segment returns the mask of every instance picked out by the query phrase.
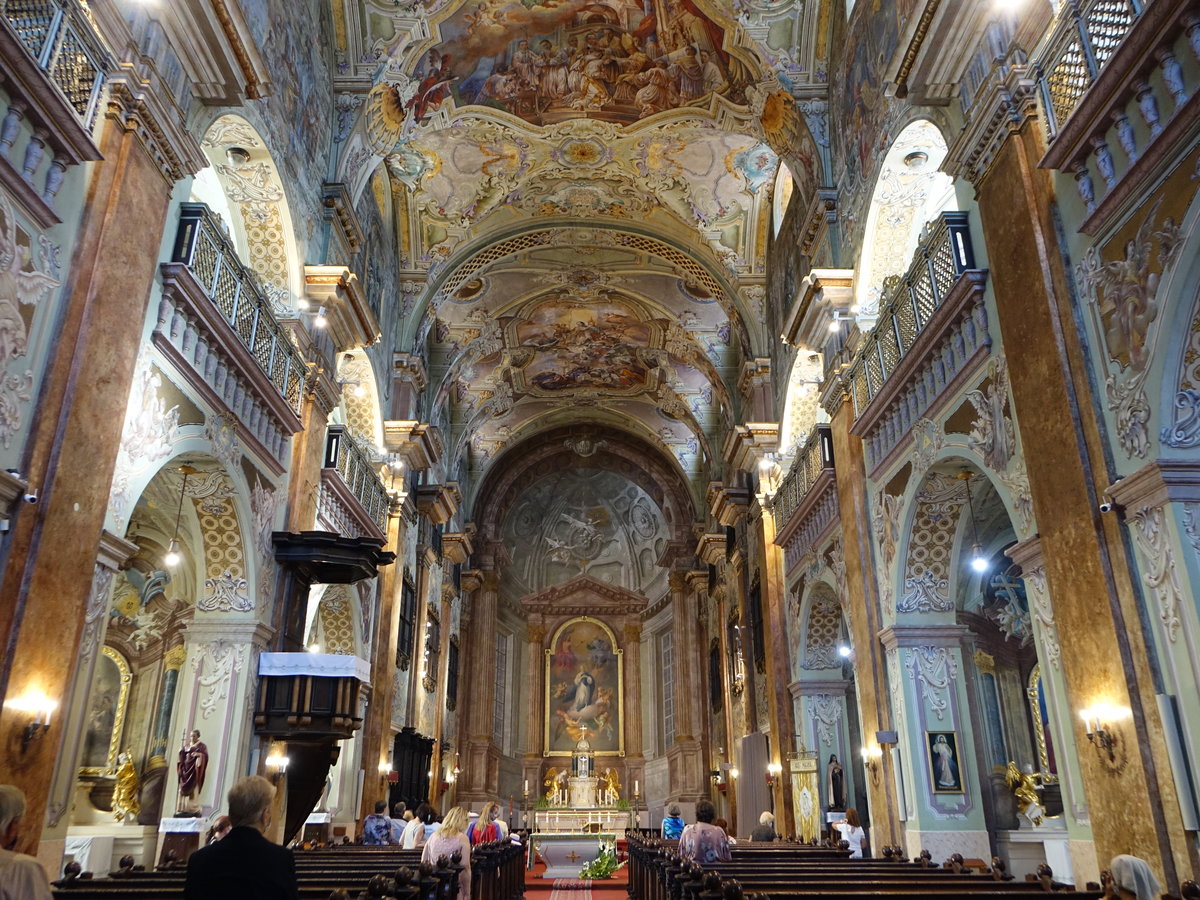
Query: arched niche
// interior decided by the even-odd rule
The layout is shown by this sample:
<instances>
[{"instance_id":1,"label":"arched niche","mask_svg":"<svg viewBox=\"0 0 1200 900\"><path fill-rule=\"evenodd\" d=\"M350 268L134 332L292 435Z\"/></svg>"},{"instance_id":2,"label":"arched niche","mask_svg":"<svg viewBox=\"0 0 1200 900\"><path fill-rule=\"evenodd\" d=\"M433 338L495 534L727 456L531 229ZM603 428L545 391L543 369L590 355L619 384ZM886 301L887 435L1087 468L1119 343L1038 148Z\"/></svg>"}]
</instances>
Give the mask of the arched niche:
<instances>
[{"instance_id":1,"label":"arched niche","mask_svg":"<svg viewBox=\"0 0 1200 900\"><path fill-rule=\"evenodd\" d=\"M779 445L783 456L791 457L807 438L815 424L826 421L828 417L820 405L819 387L823 379L823 358L821 354L801 347L793 364L789 377L781 425Z\"/></svg>"},{"instance_id":2,"label":"arched niche","mask_svg":"<svg viewBox=\"0 0 1200 900\"><path fill-rule=\"evenodd\" d=\"M951 177L938 170L948 150L945 138L934 122L920 118L905 127L887 152L879 173L868 212L855 278L855 297L861 316L873 318L881 301L886 280L907 270L925 224L941 211L958 209Z\"/></svg>"},{"instance_id":3,"label":"arched niche","mask_svg":"<svg viewBox=\"0 0 1200 900\"><path fill-rule=\"evenodd\" d=\"M235 114L225 114L213 121L200 141L210 165L193 180L190 200L207 204L225 223L243 260L259 277L278 310L293 309L304 289L302 267L295 240L295 232L284 186L269 146L251 122Z\"/></svg>"},{"instance_id":4,"label":"arched niche","mask_svg":"<svg viewBox=\"0 0 1200 900\"><path fill-rule=\"evenodd\" d=\"M337 379L342 387L342 402L331 417L331 423L345 424L359 439L374 447L383 447L383 423L377 379L369 356L361 349L341 354L337 368Z\"/></svg>"}]
</instances>

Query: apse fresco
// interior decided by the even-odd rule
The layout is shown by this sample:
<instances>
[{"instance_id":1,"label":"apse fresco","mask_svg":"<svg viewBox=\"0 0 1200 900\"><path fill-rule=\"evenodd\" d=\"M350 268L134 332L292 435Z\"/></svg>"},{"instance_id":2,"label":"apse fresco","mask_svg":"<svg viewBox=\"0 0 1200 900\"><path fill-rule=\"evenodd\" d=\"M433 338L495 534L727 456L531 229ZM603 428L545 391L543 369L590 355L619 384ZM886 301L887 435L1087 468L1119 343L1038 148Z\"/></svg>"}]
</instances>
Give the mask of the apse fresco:
<instances>
[{"instance_id":1,"label":"apse fresco","mask_svg":"<svg viewBox=\"0 0 1200 900\"><path fill-rule=\"evenodd\" d=\"M626 391L643 388L647 379L647 369L638 351L649 346L650 329L635 316L630 308L614 303L565 306L556 300L534 309L528 321L518 327L517 334L521 347L532 351L534 357L522 370L524 383L531 389L547 392L560 392L580 388L605 388L617 391Z\"/></svg>"},{"instance_id":2,"label":"apse fresco","mask_svg":"<svg viewBox=\"0 0 1200 900\"><path fill-rule=\"evenodd\" d=\"M724 30L691 0L603 0L470 0L439 26L442 44L424 53L412 77L418 88L406 106L416 120L421 122L450 97L459 105L475 104L499 108L540 126L584 116L626 124L672 108L708 105L713 93L744 105L744 90L749 81L749 69L723 48Z\"/></svg>"}]
</instances>

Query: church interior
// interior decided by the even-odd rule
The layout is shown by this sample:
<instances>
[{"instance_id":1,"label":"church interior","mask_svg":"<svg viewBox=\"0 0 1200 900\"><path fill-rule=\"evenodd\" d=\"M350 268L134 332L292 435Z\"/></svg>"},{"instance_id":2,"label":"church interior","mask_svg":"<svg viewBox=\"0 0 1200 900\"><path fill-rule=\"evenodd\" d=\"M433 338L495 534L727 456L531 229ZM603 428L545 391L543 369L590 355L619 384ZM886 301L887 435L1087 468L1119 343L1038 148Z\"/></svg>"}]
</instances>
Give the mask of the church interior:
<instances>
[{"instance_id":1,"label":"church interior","mask_svg":"<svg viewBox=\"0 0 1200 900\"><path fill-rule=\"evenodd\" d=\"M705 799L742 839L772 810L780 833L810 841L854 808L872 848L1004 860L1018 877L1047 862L1065 883L1096 881L1116 853L1142 857L1171 896L1200 871L1200 8L1191 0L0 0L0 781L21 787L29 803L17 846L57 878L69 859L102 874L128 853L145 866L198 845L239 777L262 773L277 785L274 839L356 837L378 801L477 809L493 799L514 829L659 828L673 803L688 822Z\"/></svg>"}]
</instances>

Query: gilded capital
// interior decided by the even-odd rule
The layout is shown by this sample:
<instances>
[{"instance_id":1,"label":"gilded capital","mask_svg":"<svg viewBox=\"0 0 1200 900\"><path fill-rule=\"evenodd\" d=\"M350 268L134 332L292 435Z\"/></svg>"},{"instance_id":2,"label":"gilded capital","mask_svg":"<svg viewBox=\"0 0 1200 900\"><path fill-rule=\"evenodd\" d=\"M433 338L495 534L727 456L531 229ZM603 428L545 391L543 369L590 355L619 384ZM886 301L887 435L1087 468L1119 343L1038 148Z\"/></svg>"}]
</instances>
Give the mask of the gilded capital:
<instances>
[{"instance_id":1,"label":"gilded capital","mask_svg":"<svg viewBox=\"0 0 1200 900\"><path fill-rule=\"evenodd\" d=\"M167 651L164 655L164 668L167 670L180 670L186 658L186 650L184 645L180 644Z\"/></svg>"},{"instance_id":2,"label":"gilded capital","mask_svg":"<svg viewBox=\"0 0 1200 900\"><path fill-rule=\"evenodd\" d=\"M631 623L624 626L624 635L627 643L631 644L641 642L642 627L640 623Z\"/></svg>"},{"instance_id":3,"label":"gilded capital","mask_svg":"<svg viewBox=\"0 0 1200 900\"><path fill-rule=\"evenodd\" d=\"M543 643L545 636L545 627L541 625L529 625L527 628L527 640L531 643L539 644Z\"/></svg>"},{"instance_id":4,"label":"gilded capital","mask_svg":"<svg viewBox=\"0 0 1200 900\"><path fill-rule=\"evenodd\" d=\"M669 587L672 592L682 592L686 590L687 584L685 573L678 571L672 571L669 577Z\"/></svg>"},{"instance_id":5,"label":"gilded capital","mask_svg":"<svg viewBox=\"0 0 1200 900\"><path fill-rule=\"evenodd\" d=\"M483 572L483 588L487 591L498 591L500 584L500 576L498 571L491 569Z\"/></svg>"}]
</instances>

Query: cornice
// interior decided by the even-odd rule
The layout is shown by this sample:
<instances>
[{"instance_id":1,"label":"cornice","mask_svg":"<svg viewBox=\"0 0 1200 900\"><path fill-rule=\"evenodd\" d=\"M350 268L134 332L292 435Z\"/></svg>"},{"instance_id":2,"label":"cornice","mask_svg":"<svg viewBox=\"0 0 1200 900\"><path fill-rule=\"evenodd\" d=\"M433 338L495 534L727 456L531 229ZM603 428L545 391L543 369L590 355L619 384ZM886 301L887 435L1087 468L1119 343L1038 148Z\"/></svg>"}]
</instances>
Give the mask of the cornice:
<instances>
[{"instance_id":1,"label":"cornice","mask_svg":"<svg viewBox=\"0 0 1200 900\"><path fill-rule=\"evenodd\" d=\"M847 311L854 303L853 295L854 269L812 269L801 281L797 295L793 301L786 318L781 336L785 343L823 353L829 334L829 326L837 313Z\"/></svg>"},{"instance_id":2,"label":"cornice","mask_svg":"<svg viewBox=\"0 0 1200 900\"><path fill-rule=\"evenodd\" d=\"M126 131L133 132L156 164L165 181L172 186L180 179L191 176L208 166L209 162L197 140L185 127L182 114L170 99L164 99L165 88L142 79L131 65L123 63L119 71L110 78L107 118Z\"/></svg>"},{"instance_id":3,"label":"cornice","mask_svg":"<svg viewBox=\"0 0 1200 900\"><path fill-rule=\"evenodd\" d=\"M942 625L899 625L891 626L879 632L878 637L885 649L890 651L899 648L923 646L948 647L962 647L965 639L970 635L970 630L964 626L956 624Z\"/></svg>"},{"instance_id":4,"label":"cornice","mask_svg":"<svg viewBox=\"0 0 1200 900\"><path fill-rule=\"evenodd\" d=\"M950 148L943 163L943 171L977 185L985 178L1004 143L1038 115L1035 79L1029 65L1004 59L996 63L980 90L971 108L969 121Z\"/></svg>"},{"instance_id":5,"label":"cornice","mask_svg":"<svg viewBox=\"0 0 1200 900\"><path fill-rule=\"evenodd\" d=\"M1158 459L1147 464L1133 473L1113 483L1106 492L1118 504L1127 509L1135 509L1160 506L1170 502L1200 502L1200 465L1193 461L1170 459Z\"/></svg>"}]
</instances>

